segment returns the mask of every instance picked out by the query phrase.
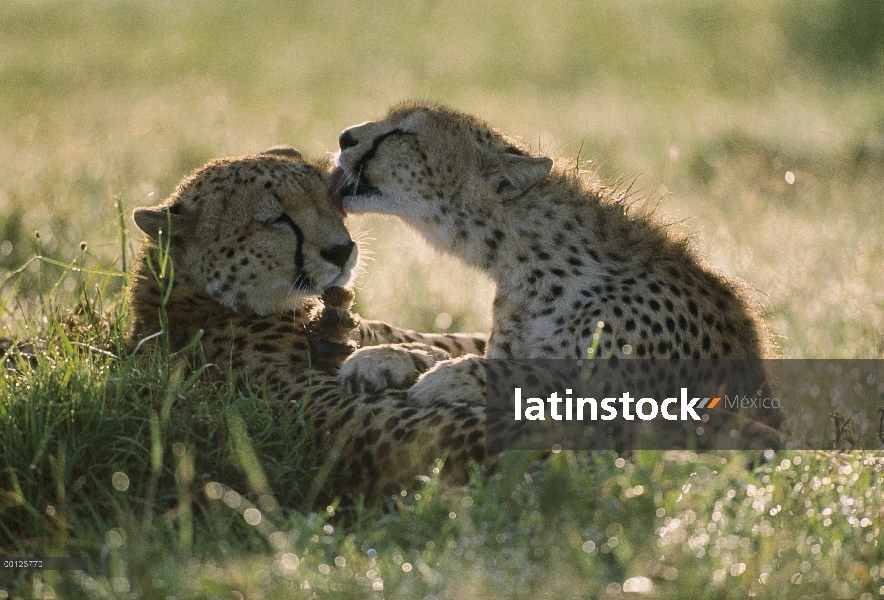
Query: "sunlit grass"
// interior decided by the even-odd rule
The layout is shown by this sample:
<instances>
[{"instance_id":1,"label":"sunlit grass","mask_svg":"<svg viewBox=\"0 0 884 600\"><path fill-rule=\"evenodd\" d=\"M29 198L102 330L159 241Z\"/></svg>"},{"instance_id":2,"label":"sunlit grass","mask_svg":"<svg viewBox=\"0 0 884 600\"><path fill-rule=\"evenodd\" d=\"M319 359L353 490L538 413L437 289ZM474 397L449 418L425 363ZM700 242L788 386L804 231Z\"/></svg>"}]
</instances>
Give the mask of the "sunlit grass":
<instances>
[{"instance_id":1,"label":"sunlit grass","mask_svg":"<svg viewBox=\"0 0 884 600\"><path fill-rule=\"evenodd\" d=\"M386 3L371 10L309 2L293 9L277 3L141 4L80 2L11 3L1 14L0 94L6 109L0 132L5 159L0 167L0 234L0 269L13 270L34 253L33 231L40 231L43 251L62 259L82 240L109 264L121 265L116 235L116 200L125 208L153 203L169 193L182 174L213 156L251 152L284 141L320 158L335 149L337 132L355 122L382 115L390 103L413 97L442 101L478 115L555 156L581 156L604 177L637 177L638 190L670 190L660 209L684 223L712 264L758 288L786 356L876 356L881 352L881 248L875 242L882 225L880 168L884 149L884 99L880 94L881 34L866 24L880 18L879 3L816 2L813 10L795 2L710 4L640 2L616 8L606 3L503 3L492 10L470 3ZM359 307L369 316L429 329L441 311L453 315L453 327L488 329L490 289L483 278L433 254L395 222L360 217L353 225L370 233L375 256L362 280ZM822 40L852 26L854 39L843 59L822 56L802 32ZM785 171L796 173L795 184L785 184Z\"/></svg>"},{"instance_id":2,"label":"sunlit grass","mask_svg":"<svg viewBox=\"0 0 884 600\"><path fill-rule=\"evenodd\" d=\"M457 491L430 484L383 511L310 503L317 464L296 414L281 417L259 392L247 398L157 350L134 361L119 354L126 318L122 292L127 278L106 274L131 265L138 237L128 217L133 207L159 202L187 172L212 157L257 151L286 142L315 157L330 157L339 131L410 97L439 101L478 115L553 157L576 160L602 177L628 182L682 233L724 274L748 282L786 357L880 357L884 351L884 178L884 9L879 0L636 2L412 2L358 3L53 1L10 0L0 11L0 302L4 335L26 335L49 343L35 367L6 370L0 388L0 554L84 554L91 559L87 573L0 573L0 589L25 597L181 597L394 597L527 597L610 596L651 585L652 597L794 596L869 598L884 585L884 558L877 543L882 515L880 468L873 457L778 452L772 463L748 470L752 456L642 453L634 456L556 454L548 462L511 452L494 475ZM489 330L492 286L484 277L436 253L394 219L355 217L349 221L368 257L356 304L363 316L426 330Z\"/></svg>"}]
</instances>

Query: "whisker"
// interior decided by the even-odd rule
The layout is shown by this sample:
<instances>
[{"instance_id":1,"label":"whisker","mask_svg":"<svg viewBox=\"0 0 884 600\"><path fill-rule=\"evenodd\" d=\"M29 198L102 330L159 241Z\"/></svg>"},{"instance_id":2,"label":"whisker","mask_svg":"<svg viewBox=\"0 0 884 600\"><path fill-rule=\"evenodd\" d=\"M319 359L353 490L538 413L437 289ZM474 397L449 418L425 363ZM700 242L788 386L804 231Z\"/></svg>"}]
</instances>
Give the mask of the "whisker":
<instances>
[{"instance_id":1,"label":"whisker","mask_svg":"<svg viewBox=\"0 0 884 600\"><path fill-rule=\"evenodd\" d=\"M290 287L286 297L286 302L287 302L294 297L295 300L310 296L310 289L312 286L312 281L310 277L301 272L296 277L294 281Z\"/></svg>"},{"instance_id":2,"label":"whisker","mask_svg":"<svg viewBox=\"0 0 884 600\"><path fill-rule=\"evenodd\" d=\"M285 302L287 305L289 301L294 300L293 304L297 307L299 296L296 287L296 283L293 283L290 287L287 293Z\"/></svg>"}]
</instances>

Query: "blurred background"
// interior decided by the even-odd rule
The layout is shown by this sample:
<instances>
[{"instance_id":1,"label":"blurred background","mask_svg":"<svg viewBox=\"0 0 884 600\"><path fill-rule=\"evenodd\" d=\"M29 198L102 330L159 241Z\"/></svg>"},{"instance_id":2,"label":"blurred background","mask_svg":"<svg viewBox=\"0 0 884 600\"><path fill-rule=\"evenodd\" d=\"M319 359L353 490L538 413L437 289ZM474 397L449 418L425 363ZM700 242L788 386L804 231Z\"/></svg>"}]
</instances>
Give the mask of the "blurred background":
<instances>
[{"instance_id":1,"label":"blurred background","mask_svg":"<svg viewBox=\"0 0 884 600\"><path fill-rule=\"evenodd\" d=\"M625 182L694 242L711 265L750 284L773 326L782 354L789 357L881 357L884 335L884 0L695 0L572 1L484 0L353 2L318 1L4 0L0 12L0 299L3 325L14 330L49 291L59 303L93 281L83 274L35 261L18 271L35 254L96 268L121 269L131 263L140 235L129 218L133 208L162 201L182 176L211 157L255 152L285 142L316 158L331 158L341 129L383 115L390 105L405 99L429 99L475 114L550 156L573 158L602 178ZM365 316L425 330L488 330L493 286L481 276L436 253L394 219L350 218L367 258L358 293L358 310ZM103 285L107 296L120 299L121 278Z\"/></svg>"}]
</instances>

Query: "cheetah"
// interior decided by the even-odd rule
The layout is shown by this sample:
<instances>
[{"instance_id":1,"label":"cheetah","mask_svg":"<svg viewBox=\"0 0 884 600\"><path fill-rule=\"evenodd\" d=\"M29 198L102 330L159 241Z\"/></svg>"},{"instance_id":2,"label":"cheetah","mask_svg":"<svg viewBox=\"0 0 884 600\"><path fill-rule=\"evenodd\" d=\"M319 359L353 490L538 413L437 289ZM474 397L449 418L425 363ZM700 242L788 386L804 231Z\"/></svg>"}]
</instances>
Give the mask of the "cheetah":
<instances>
[{"instance_id":1,"label":"cheetah","mask_svg":"<svg viewBox=\"0 0 884 600\"><path fill-rule=\"evenodd\" d=\"M702 265L687 243L654 220L653 215L629 213L624 192L598 182L588 182L578 173L544 156L533 155L512 139L474 117L433 104L405 103L392 108L384 119L350 127L341 133L333 178L336 200L343 209L353 213L377 212L397 216L424 236L431 245L485 272L496 284L491 332L485 357L492 359L585 358L597 337L598 356L616 358L760 359L772 353L764 324L736 285ZM408 391L415 404L460 397L482 377L477 357L463 357L432 367ZM350 389L373 387L369 356L377 350L368 347L351 356L341 370L342 383ZM776 427L779 415L766 417Z\"/></svg>"},{"instance_id":2,"label":"cheetah","mask_svg":"<svg viewBox=\"0 0 884 600\"><path fill-rule=\"evenodd\" d=\"M356 396L342 392L334 374L341 361L356 345L402 344L412 352L425 352L438 360L484 351L485 336L461 334L425 334L359 318L348 312L353 293L343 288L352 284L359 253L331 196L328 169L290 149L277 149L261 154L213 160L183 180L169 198L158 206L135 209L133 219L147 237L140 251L128 297L132 324L126 338L130 353L166 338L172 352L190 348L200 334L202 356L216 366L217 377L227 377L228 366L238 375L237 386L267 390L267 397L284 409L299 404L307 421L312 421L311 442L321 449L332 466L331 492L337 496L376 499L414 485L415 479L430 473L440 459L446 460L441 479L464 484L469 462L485 460L483 408L471 402L443 402L431 407L414 407L401 389Z\"/></svg>"}]
</instances>

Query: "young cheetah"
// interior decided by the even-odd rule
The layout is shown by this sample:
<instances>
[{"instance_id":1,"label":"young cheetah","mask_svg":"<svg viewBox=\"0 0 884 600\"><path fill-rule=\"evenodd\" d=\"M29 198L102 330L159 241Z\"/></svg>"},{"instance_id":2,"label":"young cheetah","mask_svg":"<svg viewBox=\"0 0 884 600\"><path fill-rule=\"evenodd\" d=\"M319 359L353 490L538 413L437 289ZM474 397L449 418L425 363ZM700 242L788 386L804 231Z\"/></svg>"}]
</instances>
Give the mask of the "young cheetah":
<instances>
[{"instance_id":1,"label":"young cheetah","mask_svg":"<svg viewBox=\"0 0 884 600\"><path fill-rule=\"evenodd\" d=\"M130 351L159 339L154 334L161 331L174 352L188 345L202 330L201 347L207 361L220 367L215 373L224 378L232 367L242 388L263 389L283 409L290 403L301 404L306 420L312 420L311 438L334 464L330 480L333 494L364 494L372 499L411 486L417 477L430 473L438 457L448 459L441 475L451 481L465 482L468 460L484 460L484 410L475 404L444 402L431 407L413 407L400 389L354 397L342 392L334 373L353 341L361 345L403 343L438 359L484 351L483 336L422 334L371 321L352 322L346 310L353 296L339 287L351 284L358 253L331 198L327 171L292 150L276 152L212 161L181 182L169 199L158 207L136 209L134 222L149 238L140 251L129 296L132 323L128 338ZM328 371L316 370L318 354L332 355ZM338 305L330 312L316 296L322 293Z\"/></svg>"},{"instance_id":2,"label":"young cheetah","mask_svg":"<svg viewBox=\"0 0 884 600\"><path fill-rule=\"evenodd\" d=\"M497 284L492 329L486 356L494 359L585 358L599 324L603 322L598 349L600 357L675 358L763 358L768 352L764 326L734 285L702 265L686 244L648 217L629 214L621 191L585 180L575 171L555 166L550 158L532 155L503 134L474 117L434 105L408 103L394 107L384 119L348 128L339 137L338 167L333 173L337 202L350 213L377 212L399 216L435 246L486 272ZM460 397L481 371L475 358L462 358L426 373L409 392L413 402L433 402L441 396ZM373 375L360 365L376 350L366 349L349 358L342 371L343 384L358 388Z\"/></svg>"}]
</instances>

